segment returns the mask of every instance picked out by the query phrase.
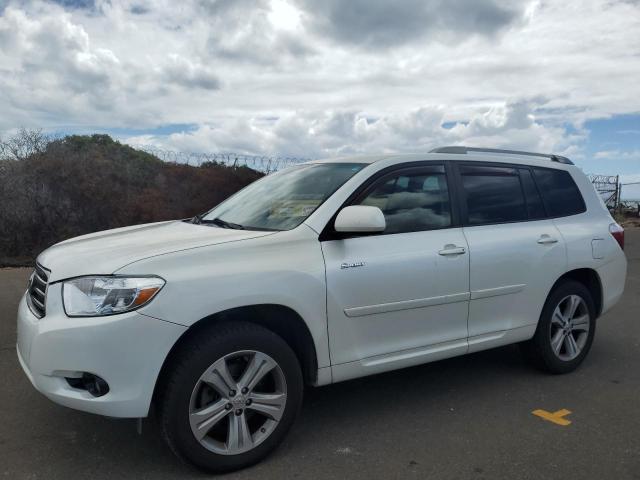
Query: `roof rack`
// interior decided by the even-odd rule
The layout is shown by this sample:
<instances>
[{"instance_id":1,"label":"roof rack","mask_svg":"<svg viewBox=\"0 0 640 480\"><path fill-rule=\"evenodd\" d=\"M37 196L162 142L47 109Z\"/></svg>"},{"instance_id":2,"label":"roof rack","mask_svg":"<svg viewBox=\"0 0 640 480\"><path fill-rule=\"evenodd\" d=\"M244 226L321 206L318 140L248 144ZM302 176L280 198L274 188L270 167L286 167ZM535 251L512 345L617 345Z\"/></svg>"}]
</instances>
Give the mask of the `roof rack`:
<instances>
[{"instance_id":1,"label":"roof rack","mask_svg":"<svg viewBox=\"0 0 640 480\"><path fill-rule=\"evenodd\" d=\"M483 148L460 146L446 146L433 149L428 153L439 153L462 154L466 154L470 152L492 153L503 154L533 156L544 157L559 163L573 165L572 161L566 157L553 154L547 154L523 151L499 149Z\"/></svg>"}]
</instances>

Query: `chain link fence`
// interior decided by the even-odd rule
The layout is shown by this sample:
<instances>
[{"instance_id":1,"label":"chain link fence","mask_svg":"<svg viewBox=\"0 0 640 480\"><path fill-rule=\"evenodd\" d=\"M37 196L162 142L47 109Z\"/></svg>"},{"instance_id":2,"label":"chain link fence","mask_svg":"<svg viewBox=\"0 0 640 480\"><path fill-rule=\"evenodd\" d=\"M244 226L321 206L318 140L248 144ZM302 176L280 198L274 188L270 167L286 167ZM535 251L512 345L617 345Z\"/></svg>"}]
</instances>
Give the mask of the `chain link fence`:
<instances>
[{"instance_id":1,"label":"chain link fence","mask_svg":"<svg viewBox=\"0 0 640 480\"><path fill-rule=\"evenodd\" d=\"M622 192L623 188L635 187L640 185L640 182L634 182L622 183L619 175L604 175L590 174L588 176L597 191L601 196L607 208L613 212L624 213L640 217L640 201L630 199L622 200Z\"/></svg>"},{"instance_id":2,"label":"chain link fence","mask_svg":"<svg viewBox=\"0 0 640 480\"><path fill-rule=\"evenodd\" d=\"M614 209L620 204L620 182L618 174L614 176L606 175L589 174L588 176L597 192L600 194L606 206L610 209Z\"/></svg>"}]
</instances>

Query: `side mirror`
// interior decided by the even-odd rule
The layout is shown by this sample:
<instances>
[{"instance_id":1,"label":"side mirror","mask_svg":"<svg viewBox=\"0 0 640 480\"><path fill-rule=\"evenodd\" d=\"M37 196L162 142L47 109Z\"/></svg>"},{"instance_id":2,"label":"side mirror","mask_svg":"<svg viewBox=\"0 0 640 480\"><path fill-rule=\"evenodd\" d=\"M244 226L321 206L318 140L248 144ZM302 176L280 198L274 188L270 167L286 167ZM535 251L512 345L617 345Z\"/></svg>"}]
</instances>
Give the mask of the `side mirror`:
<instances>
[{"instance_id":1,"label":"side mirror","mask_svg":"<svg viewBox=\"0 0 640 480\"><path fill-rule=\"evenodd\" d=\"M334 223L334 227L337 232L350 233L369 233L382 232L386 229L386 224L384 216L382 212L378 207L370 206L360 206L348 206L342 209L338 214Z\"/></svg>"}]
</instances>

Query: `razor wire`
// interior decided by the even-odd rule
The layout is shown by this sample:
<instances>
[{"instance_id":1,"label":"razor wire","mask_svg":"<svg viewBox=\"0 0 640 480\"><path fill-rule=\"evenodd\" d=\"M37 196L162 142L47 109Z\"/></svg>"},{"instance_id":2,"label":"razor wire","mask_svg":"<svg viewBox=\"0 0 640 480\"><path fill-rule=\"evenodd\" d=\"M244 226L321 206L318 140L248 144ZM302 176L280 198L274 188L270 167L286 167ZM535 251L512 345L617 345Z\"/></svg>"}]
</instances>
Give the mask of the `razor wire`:
<instances>
[{"instance_id":1,"label":"razor wire","mask_svg":"<svg viewBox=\"0 0 640 480\"><path fill-rule=\"evenodd\" d=\"M166 162L196 166L201 166L207 163L213 163L233 167L245 167L268 174L281 169L310 160L309 158L256 155L251 155L231 153L218 153L196 152L180 151L164 149L148 145L131 145L131 147L153 155Z\"/></svg>"}]
</instances>

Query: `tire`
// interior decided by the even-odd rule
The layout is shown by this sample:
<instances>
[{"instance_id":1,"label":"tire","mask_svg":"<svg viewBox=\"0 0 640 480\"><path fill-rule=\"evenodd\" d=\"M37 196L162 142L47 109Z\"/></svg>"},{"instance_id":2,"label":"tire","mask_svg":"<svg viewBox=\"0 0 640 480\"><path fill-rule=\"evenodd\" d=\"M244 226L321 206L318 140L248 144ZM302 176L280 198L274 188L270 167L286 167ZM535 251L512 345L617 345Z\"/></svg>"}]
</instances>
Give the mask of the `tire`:
<instances>
[{"instance_id":1,"label":"tire","mask_svg":"<svg viewBox=\"0 0 640 480\"><path fill-rule=\"evenodd\" d=\"M555 287L549 295L542 311L534 337L529 341L522 344L522 349L525 357L537 367L547 372L555 374L562 374L574 371L582 362L590 350L594 338L596 327L596 311L592 296L587 288L581 283L571 280L567 280ZM571 321L567 323L572 307L575 312Z\"/></svg>"},{"instance_id":2,"label":"tire","mask_svg":"<svg viewBox=\"0 0 640 480\"><path fill-rule=\"evenodd\" d=\"M175 356L163 381L158 399L159 418L162 435L174 453L181 459L209 472L224 472L244 468L260 461L279 445L294 422L302 404L303 380L301 369L295 354L282 338L261 326L246 322L220 324L197 331ZM232 382L231 391L224 392Z\"/></svg>"}]
</instances>

